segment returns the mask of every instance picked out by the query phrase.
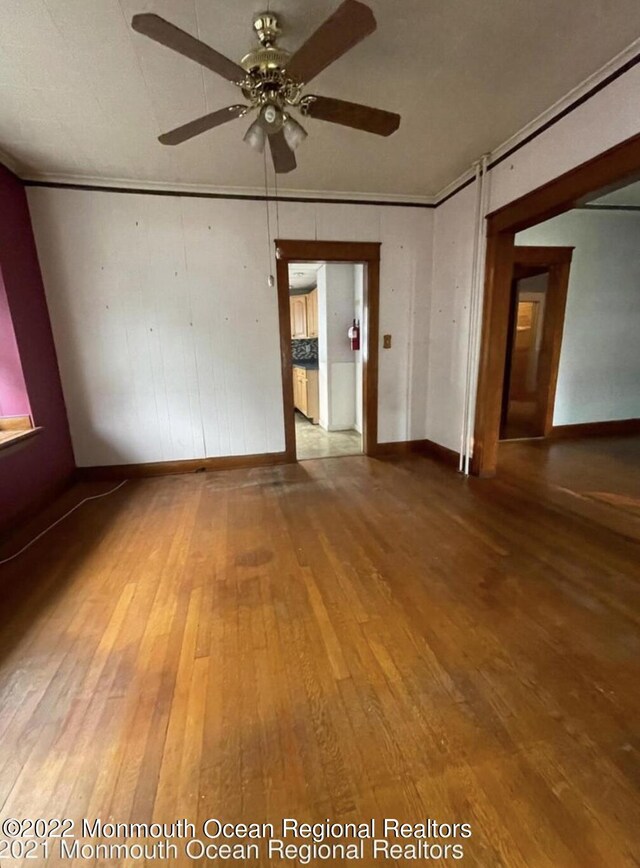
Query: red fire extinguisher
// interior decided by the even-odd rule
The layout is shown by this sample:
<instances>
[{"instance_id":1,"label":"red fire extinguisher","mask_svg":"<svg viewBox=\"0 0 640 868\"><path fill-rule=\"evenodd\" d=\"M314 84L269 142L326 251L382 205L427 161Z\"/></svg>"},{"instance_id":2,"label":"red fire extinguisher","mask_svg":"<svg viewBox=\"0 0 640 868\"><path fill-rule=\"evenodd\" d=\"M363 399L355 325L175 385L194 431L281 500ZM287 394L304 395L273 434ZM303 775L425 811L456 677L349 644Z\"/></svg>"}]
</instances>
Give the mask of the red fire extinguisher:
<instances>
[{"instance_id":1,"label":"red fire extinguisher","mask_svg":"<svg viewBox=\"0 0 640 868\"><path fill-rule=\"evenodd\" d=\"M352 351L356 351L360 349L360 329L359 322L355 318L352 325L348 331L348 335L350 342Z\"/></svg>"}]
</instances>

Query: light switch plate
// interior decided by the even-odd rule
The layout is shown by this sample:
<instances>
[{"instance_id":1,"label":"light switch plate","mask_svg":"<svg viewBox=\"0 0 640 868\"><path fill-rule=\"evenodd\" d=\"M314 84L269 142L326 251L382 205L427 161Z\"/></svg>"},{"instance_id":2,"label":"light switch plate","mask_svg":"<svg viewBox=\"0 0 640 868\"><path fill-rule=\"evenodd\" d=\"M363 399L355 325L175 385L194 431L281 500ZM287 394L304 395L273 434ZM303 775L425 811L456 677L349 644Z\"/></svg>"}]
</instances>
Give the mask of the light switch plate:
<instances>
[{"instance_id":1,"label":"light switch plate","mask_svg":"<svg viewBox=\"0 0 640 868\"><path fill-rule=\"evenodd\" d=\"M387 349L391 348L392 341L392 337L390 334L387 334L383 335L383 348Z\"/></svg>"}]
</instances>

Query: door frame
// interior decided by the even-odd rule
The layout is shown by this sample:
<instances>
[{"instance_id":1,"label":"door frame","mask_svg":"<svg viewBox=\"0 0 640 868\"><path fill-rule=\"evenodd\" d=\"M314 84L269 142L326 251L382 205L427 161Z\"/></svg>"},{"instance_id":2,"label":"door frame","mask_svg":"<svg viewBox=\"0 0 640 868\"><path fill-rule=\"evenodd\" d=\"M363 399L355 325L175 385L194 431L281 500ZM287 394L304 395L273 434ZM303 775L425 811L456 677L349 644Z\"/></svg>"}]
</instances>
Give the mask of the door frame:
<instances>
[{"instance_id":1,"label":"door frame","mask_svg":"<svg viewBox=\"0 0 640 868\"><path fill-rule=\"evenodd\" d=\"M278 238L275 242L276 252L277 286L279 318L283 405L285 433L285 455L288 462L297 462L294 414L288 267L290 263L310 261L315 262L321 261L364 264L363 311L363 327L361 331L366 337L366 342L363 346L362 375L362 393L363 397L362 432L363 454L373 456L377 453L378 405L378 371L380 242L307 241Z\"/></svg>"},{"instance_id":2,"label":"door frame","mask_svg":"<svg viewBox=\"0 0 640 868\"><path fill-rule=\"evenodd\" d=\"M538 365L539 392L542 396L542 400L538 405L536 415L537 428L542 432L540 436L546 437L551 433L556 392L571 261L574 247L570 246L514 246L512 281L510 305L510 320L505 357L505 374L503 378L503 393L502 402L508 401L508 392L509 386L506 375L510 362L514 311L513 282L517 265L532 269L540 269L540 273L548 273L549 277L545 296L545 304L542 339Z\"/></svg>"},{"instance_id":3,"label":"door frame","mask_svg":"<svg viewBox=\"0 0 640 868\"><path fill-rule=\"evenodd\" d=\"M472 475L486 477L495 476L497 466L504 370L506 355L516 233L584 204L585 200L597 193L603 194L640 178L640 133L488 215L487 220L487 244L484 297L474 434L474 444L471 468Z\"/></svg>"}]
</instances>

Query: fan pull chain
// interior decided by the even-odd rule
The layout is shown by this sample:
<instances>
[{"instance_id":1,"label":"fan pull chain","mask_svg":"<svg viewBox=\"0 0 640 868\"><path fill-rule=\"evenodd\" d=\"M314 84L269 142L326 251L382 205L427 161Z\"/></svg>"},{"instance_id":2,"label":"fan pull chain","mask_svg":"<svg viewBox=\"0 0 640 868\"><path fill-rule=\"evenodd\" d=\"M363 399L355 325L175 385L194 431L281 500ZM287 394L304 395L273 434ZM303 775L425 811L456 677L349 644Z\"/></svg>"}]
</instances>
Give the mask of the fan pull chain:
<instances>
[{"instance_id":1,"label":"fan pull chain","mask_svg":"<svg viewBox=\"0 0 640 868\"><path fill-rule=\"evenodd\" d=\"M265 190L266 223L267 227L267 262L269 273L267 282L269 287L273 287L275 284L274 276L271 270L272 241L270 223L269 200L266 147L264 151L264 168Z\"/></svg>"},{"instance_id":2,"label":"fan pull chain","mask_svg":"<svg viewBox=\"0 0 640 868\"><path fill-rule=\"evenodd\" d=\"M279 211L279 203L278 180L277 171L274 176L275 192L276 218L276 230L278 240L280 237Z\"/></svg>"}]
</instances>

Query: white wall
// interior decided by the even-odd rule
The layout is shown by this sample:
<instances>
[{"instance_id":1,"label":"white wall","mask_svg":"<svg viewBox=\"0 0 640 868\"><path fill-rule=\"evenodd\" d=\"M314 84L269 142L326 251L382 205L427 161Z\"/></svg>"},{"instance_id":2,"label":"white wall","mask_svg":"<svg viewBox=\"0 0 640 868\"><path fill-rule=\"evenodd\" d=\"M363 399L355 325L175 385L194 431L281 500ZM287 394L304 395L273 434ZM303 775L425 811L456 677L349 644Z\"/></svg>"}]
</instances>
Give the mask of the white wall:
<instances>
[{"instance_id":1,"label":"white wall","mask_svg":"<svg viewBox=\"0 0 640 868\"><path fill-rule=\"evenodd\" d=\"M470 186L437 209L435 220L432 291L428 357L427 438L454 450L459 450L464 404L464 389L466 370L466 358L469 336L469 302L474 233L475 188Z\"/></svg>"},{"instance_id":2,"label":"white wall","mask_svg":"<svg viewBox=\"0 0 640 868\"><path fill-rule=\"evenodd\" d=\"M360 325L360 349L354 352L355 366L355 415L354 428L361 434L363 430L363 362L364 320L364 266L357 263L354 267L355 284L354 289L355 317Z\"/></svg>"},{"instance_id":3,"label":"white wall","mask_svg":"<svg viewBox=\"0 0 640 868\"><path fill-rule=\"evenodd\" d=\"M575 246L570 274L553 424L563 425L640 417L640 231L640 212L574 210L516 235L516 244L521 245Z\"/></svg>"},{"instance_id":4,"label":"white wall","mask_svg":"<svg viewBox=\"0 0 640 868\"><path fill-rule=\"evenodd\" d=\"M347 332L355 316L355 265L346 263L327 263L318 270L318 307L320 411L319 424L327 431L352 430L356 421L356 406L355 359L349 343Z\"/></svg>"},{"instance_id":5,"label":"white wall","mask_svg":"<svg viewBox=\"0 0 640 868\"><path fill-rule=\"evenodd\" d=\"M326 325L327 313L327 268L325 264L318 269L316 277L317 285L317 303L318 309L317 313L318 327L318 376L319 398L319 417L318 421L321 427L327 428L329 416L329 379L328 356L328 334Z\"/></svg>"},{"instance_id":6,"label":"white wall","mask_svg":"<svg viewBox=\"0 0 640 868\"><path fill-rule=\"evenodd\" d=\"M265 203L42 188L29 188L28 196L58 354L77 463L82 466L143 462L282 451L284 439L276 289L267 286L267 275L276 268L268 259ZM432 210L386 206L280 203L278 216L272 204L271 223L283 238L382 242L380 332L394 332L394 349L380 352L379 395L379 440L387 441L426 436L426 350L433 214Z\"/></svg>"},{"instance_id":7,"label":"white wall","mask_svg":"<svg viewBox=\"0 0 640 868\"><path fill-rule=\"evenodd\" d=\"M428 395L427 438L452 449L459 450L464 403L464 383L468 341L468 323L472 268L475 196L475 185L472 184L437 208L435 214L431 308L428 355ZM490 211L508 203L622 141L640 132L640 66L637 65L490 171Z\"/></svg>"}]
</instances>

